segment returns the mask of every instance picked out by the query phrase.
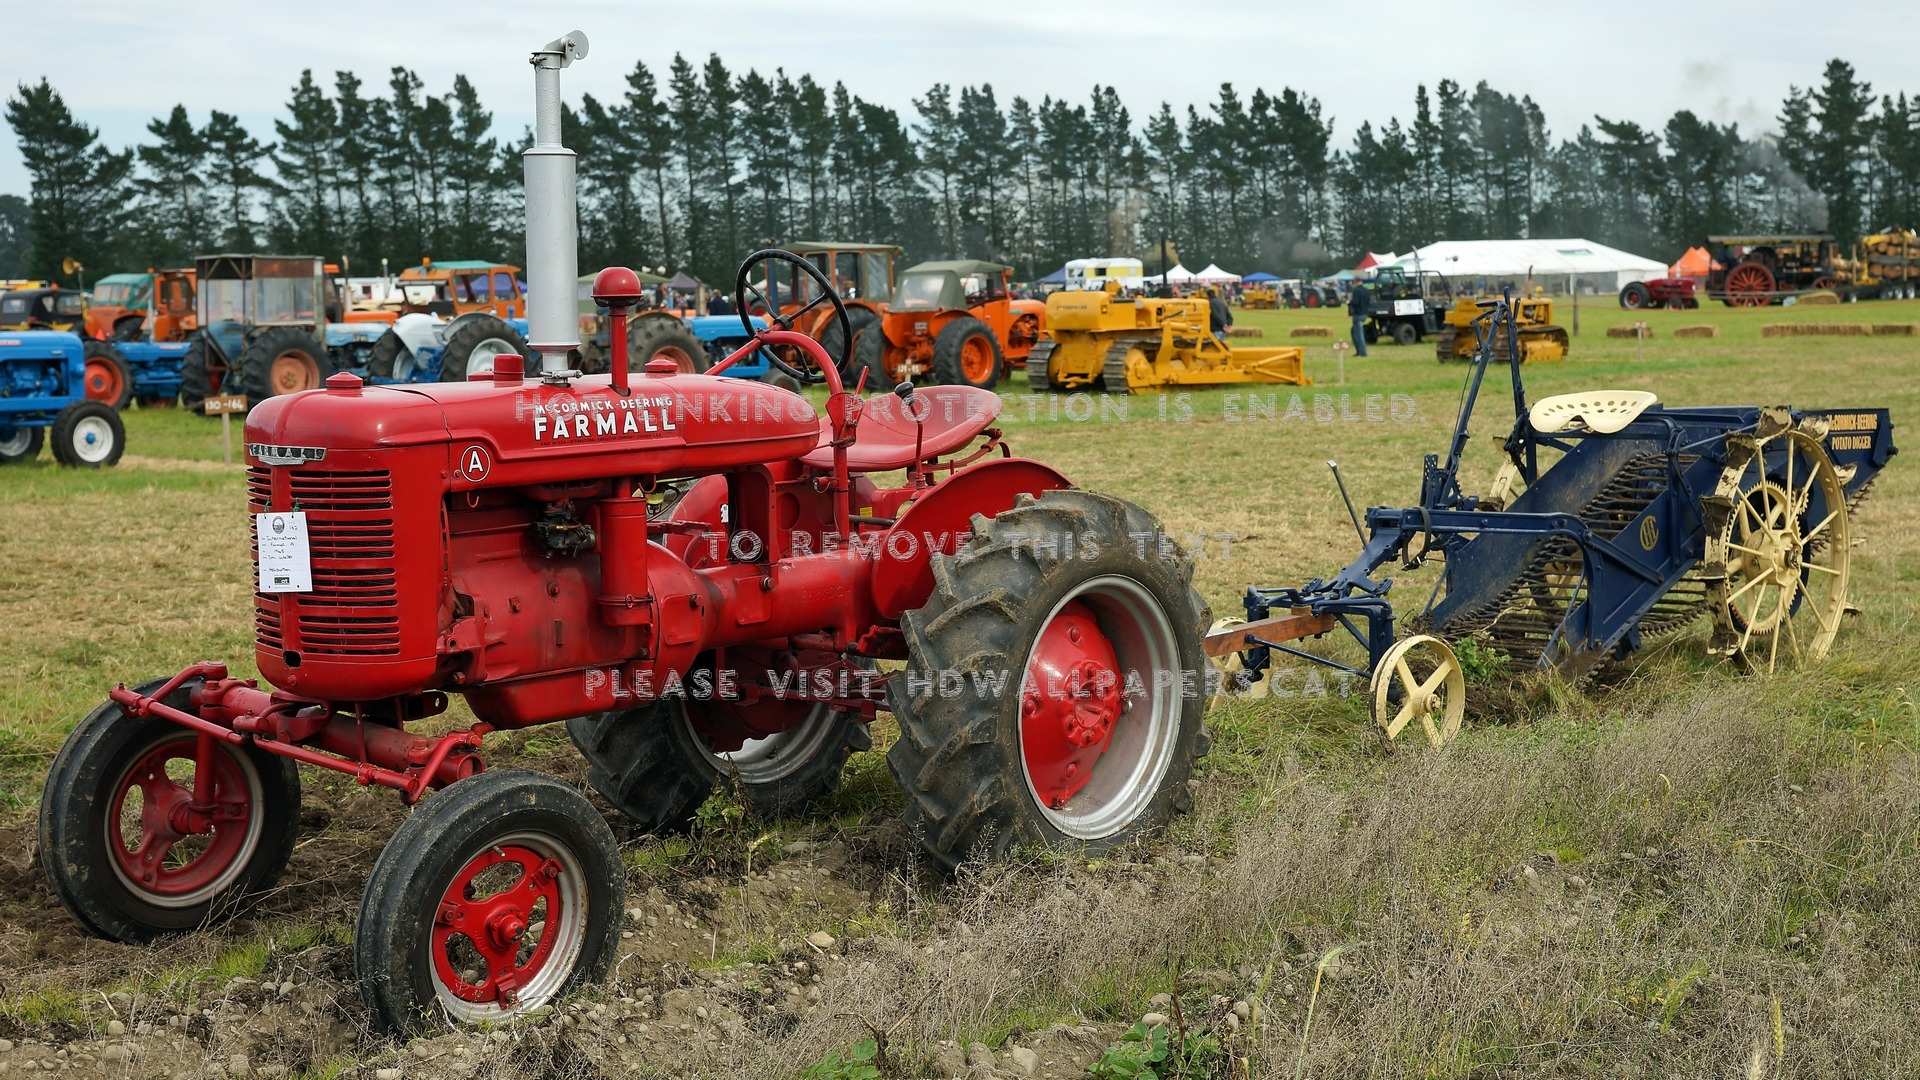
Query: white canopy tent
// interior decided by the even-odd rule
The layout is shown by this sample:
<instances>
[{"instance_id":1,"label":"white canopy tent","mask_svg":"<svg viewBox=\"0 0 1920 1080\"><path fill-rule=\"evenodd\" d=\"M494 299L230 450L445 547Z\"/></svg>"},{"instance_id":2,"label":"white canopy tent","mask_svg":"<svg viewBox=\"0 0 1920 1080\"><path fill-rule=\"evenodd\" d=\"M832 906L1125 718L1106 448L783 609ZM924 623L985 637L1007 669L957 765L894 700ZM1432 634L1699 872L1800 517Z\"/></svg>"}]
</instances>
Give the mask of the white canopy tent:
<instances>
[{"instance_id":1,"label":"white canopy tent","mask_svg":"<svg viewBox=\"0 0 1920 1080\"><path fill-rule=\"evenodd\" d=\"M1182 284L1191 283L1196 279L1196 275L1186 269L1183 264L1177 264L1165 272L1164 281L1169 284ZM1149 278L1161 277L1161 275L1149 275Z\"/></svg>"},{"instance_id":2,"label":"white canopy tent","mask_svg":"<svg viewBox=\"0 0 1920 1080\"><path fill-rule=\"evenodd\" d=\"M1204 270L1192 275L1192 280L1199 283L1208 284L1223 284L1241 281L1241 275L1232 274L1220 268L1216 264L1210 263Z\"/></svg>"},{"instance_id":3,"label":"white canopy tent","mask_svg":"<svg viewBox=\"0 0 1920 1080\"><path fill-rule=\"evenodd\" d=\"M1618 289L1628 283L1666 275L1666 264L1583 239L1440 241L1397 257L1392 264L1412 270L1434 271L1450 277L1524 280L1528 277L1551 280L1573 277L1599 290Z\"/></svg>"}]
</instances>

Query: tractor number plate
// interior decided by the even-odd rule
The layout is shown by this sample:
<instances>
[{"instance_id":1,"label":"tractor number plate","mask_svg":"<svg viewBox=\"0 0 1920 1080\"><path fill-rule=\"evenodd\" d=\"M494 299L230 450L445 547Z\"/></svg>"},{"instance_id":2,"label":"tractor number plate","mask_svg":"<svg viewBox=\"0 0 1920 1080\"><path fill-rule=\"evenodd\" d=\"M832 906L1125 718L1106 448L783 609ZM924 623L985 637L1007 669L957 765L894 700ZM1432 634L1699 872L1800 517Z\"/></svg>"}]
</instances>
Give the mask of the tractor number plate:
<instances>
[{"instance_id":1,"label":"tractor number plate","mask_svg":"<svg viewBox=\"0 0 1920 1080\"><path fill-rule=\"evenodd\" d=\"M258 590L263 593L304 593L312 591L311 557L305 512L269 512L254 515L258 541Z\"/></svg>"},{"instance_id":2,"label":"tractor number plate","mask_svg":"<svg viewBox=\"0 0 1920 1080\"><path fill-rule=\"evenodd\" d=\"M1419 316L1425 313L1424 301L1419 299L1395 300L1393 304L1393 315L1398 316Z\"/></svg>"}]
</instances>

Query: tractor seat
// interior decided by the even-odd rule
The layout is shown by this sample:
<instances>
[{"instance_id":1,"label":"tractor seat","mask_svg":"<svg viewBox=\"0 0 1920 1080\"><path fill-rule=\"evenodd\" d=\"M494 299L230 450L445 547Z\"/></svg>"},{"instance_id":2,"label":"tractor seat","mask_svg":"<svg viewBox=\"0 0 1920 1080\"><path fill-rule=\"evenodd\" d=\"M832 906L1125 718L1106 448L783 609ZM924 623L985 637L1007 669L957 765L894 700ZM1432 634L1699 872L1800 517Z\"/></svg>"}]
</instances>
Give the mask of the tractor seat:
<instances>
[{"instance_id":1,"label":"tractor seat","mask_svg":"<svg viewBox=\"0 0 1920 1080\"><path fill-rule=\"evenodd\" d=\"M917 436L922 460L947 455L967 445L996 419L1002 405L999 396L990 391L966 386L936 386L916 389L911 412L923 419L918 426L905 403L894 394L876 394L866 400L853 444L848 449L849 471L863 473L904 470L914 463ZM817 470L833 468L832 434L829 418L822 416L818 446L801 460Z\"/></svg>"},{"instance_id":2,"label":"tractor seat","mask_svg":"<svg viewBox=\"0 0 1920 1080\"><path fill-rule=\"evenodd\" d=\"M1617 432L1629 424L1645 409L1659 401L1655 393L1635 390L1595 390L1552 396L1538 400L1529 411L1530 424L1536 431L1549 434L1567 431L1580 424L1601 435Z\"/></svg>"}]
</instances>

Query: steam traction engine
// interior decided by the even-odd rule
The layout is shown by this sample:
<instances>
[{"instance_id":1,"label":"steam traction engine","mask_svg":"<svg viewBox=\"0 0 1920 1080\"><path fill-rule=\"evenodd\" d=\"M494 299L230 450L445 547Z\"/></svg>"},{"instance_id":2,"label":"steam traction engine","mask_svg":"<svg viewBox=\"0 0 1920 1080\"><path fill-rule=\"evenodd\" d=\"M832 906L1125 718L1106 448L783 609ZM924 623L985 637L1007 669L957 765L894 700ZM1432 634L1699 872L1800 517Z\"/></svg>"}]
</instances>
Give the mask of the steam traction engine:
<instances>
[{"instance_id":1,"label":"steam traction engine","mask_svg":"<svg viewBox=\"0 0 1920 1080\"><path fill-rule=\"evenodd\" d=\"M907 794L909 827L946 864L1017 839L1110 845L1163 821L1185 801L1188 770L1205 741L1193 680L1207 617L1183 555L1166 558L1155 520L1132 504L1078 490L1048 466L1010 456L992 426L998 398L975 388L899 389L866 400L839 385L839 358L777 319L714 370L772 344L808 360L789 375L828 386L827 416L777 385L683 373L667 360L629 377L620 325L610 375L584 377L565 368L575 329L572 154L558 145L558 71L587 51L577 31L535 53L538 136L526 159L533 343L540 370L509 353L464 383L378 388L338 373L321 389L269 399L248 415L248 491L256 529L256 663L270 690L214 661L112 695L75 729L50 772L40 816L44 868L65 906L98 935L138 943L235 911L275 883L297 839L301 763L347 773L421 801L378 858L363 896L354 946L359 981L374 1022L387 1030L512 1017L606 971L616 952L624 879L612 830L579 792L550 776L482 769L486 734L565 719L599 792L649 830L683 824L722 777L734 776L760 810L791 813L829 790L879 708L892 711L902 732L888 759ZM608 269L594 287L619 324L640 291L631 271ZM407 728L448 708L448 693L463 694L479 722L430 738ZM820 291L849 342L846 311L823 279ZM757 306L744 266L735 292L742 312ZM818 278L804 259L767 251L749 261L787 261ZM878 487L873 475L905 472L900 487ZM879 660L905 661L906 671L879 677Z\"/></svg>"}]
</instances>

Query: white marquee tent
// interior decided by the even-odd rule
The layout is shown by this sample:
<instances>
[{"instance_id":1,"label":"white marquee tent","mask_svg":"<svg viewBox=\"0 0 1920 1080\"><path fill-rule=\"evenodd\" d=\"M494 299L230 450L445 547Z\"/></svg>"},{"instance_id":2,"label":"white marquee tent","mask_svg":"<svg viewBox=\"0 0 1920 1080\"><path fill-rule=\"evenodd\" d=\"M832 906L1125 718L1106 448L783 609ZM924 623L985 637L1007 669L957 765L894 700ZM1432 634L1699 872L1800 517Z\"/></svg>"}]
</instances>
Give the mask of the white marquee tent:
<instances>
[{"instance_id":1,"label":"white marquee tent","mask_svg":"<svg viewBox=\"0 0 1920 1080\"><path fill-rule=\"evenodd\" d=\"M1151 275L1150 277L1161 277L1166 283L1175 284L1191 283L1196 279L1196 275L1186 269L1183 264L1177 264L1162 275Z\"/></svg>"},{"instance_id":2,"label":"white marquee tent","mask_svg":"<svg viewBox=\"0 0 1920 1080\"><path fill-rule=\"evenodd\" d=\"M1241 281L1241 275L1232 274L1220 268L1216 264L1210 263L1206 268L1192 276L1193 281L1208 284L1221 284Z\"/></svg>"},{"instance_id":3,"label":"white marquee tent","mask_svg":"<svg viewBox=\"0 0 1920 1080\"><path fill-rule=\"evenodd\" d=\"M1450 277L1524 280L1528 277L1551 279L1572 276L1594 287L1617 289L1630 282L1666 276L1666 264L1583 239L1550 239L1463 241L1441 241L1399 256L1391 265L1440 273Z\"/></svg>"}]
</instances>

